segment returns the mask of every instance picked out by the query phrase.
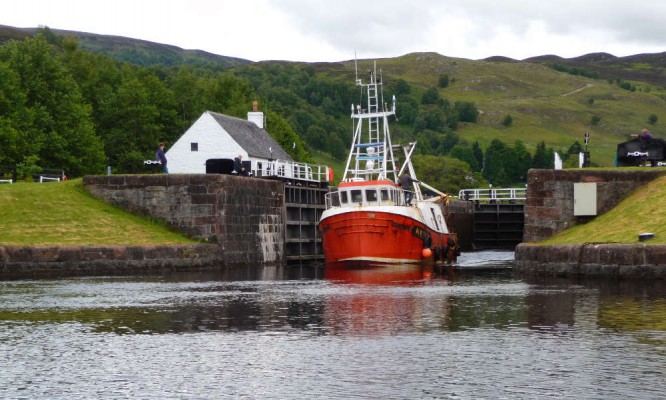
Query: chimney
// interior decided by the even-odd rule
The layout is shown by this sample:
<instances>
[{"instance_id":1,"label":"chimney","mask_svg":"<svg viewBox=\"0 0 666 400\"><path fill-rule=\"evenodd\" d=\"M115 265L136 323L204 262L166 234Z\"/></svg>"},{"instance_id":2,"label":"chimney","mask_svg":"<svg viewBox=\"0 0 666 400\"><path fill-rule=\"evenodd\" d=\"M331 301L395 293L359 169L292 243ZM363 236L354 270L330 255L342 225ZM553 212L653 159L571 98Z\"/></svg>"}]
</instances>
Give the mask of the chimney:
<instances>
[{"instance_id":1,"label":"chimney","mask_svg":"<svg viewBox=\"0 0 666 400\"><path fill-rule=\"evenodd\" d=\"M258 101L254 100L252 104L252 112L248 112L247 117L248 121L255 123L259 128L263 129L264 125L264 116L263 112L259 111L258 110Z\"/></svg>"}]
</instances>

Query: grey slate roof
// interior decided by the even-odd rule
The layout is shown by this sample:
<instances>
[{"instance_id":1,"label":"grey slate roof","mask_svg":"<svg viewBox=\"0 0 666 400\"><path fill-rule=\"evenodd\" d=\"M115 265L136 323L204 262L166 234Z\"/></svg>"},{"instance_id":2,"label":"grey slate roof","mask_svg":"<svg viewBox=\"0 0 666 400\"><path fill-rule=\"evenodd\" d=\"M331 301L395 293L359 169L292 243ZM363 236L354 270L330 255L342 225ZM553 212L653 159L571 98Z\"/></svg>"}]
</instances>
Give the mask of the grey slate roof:
<instances>
[{"instance_id":1,"label":"grey slate roof","mask_svg":"<svg viewBox=\"0 0 666 400\"><path fill-rule=\"evenodd\" d=\"M247 152L250 157L256 157L268 159L276 159L290 161L294 161L265 130L260 128L253 122L226 115L208 111L221 127ZM272 155L270 150L272 147Z\"/></svg>"}]
</instances>

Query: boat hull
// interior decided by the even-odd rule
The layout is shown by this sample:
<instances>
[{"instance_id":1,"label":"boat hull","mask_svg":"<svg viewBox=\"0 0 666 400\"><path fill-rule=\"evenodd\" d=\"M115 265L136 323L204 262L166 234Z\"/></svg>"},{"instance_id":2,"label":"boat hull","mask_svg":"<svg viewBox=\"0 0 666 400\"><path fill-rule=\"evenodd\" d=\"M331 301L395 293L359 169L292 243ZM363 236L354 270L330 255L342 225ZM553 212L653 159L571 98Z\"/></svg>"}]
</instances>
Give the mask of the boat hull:
<instances>
[{"instance_id":1,"label":"boat hull","mask_svg":"<svg viewBox=\"0 0 666 400\"><path fill-rule=\"evenodd\" d=\"M456 234L450 233L444 233L436 232L417 219L409 216L395 213L372 210L364 210L358 209L321 218L319 228L322 236L324 252L326 262L369 261L387 263L416 263L429 260L434 261L451 258L450 252L457 242ZM430 249L430 255L424 254L424 249Z\"/></svg>"}]
</instances>

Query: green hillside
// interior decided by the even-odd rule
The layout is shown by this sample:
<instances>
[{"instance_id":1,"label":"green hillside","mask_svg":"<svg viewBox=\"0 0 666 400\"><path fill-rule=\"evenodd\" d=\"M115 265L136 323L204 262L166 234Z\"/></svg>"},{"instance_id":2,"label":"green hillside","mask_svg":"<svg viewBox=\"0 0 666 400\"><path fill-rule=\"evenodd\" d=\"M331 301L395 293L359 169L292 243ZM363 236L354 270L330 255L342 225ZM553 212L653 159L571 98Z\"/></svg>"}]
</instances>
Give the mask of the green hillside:
<instances>
[{"instance_id":1,"label":"green hillside","mask_svg":"<svg viewBox=\"0 0 666 400\"><path fill-rule=\"evenodd\" d=\"M605 80L587 78L557 71L545 65L525 62L476 61L442 56L434 53L415 53L396 58L378 60L385 82L402 78L422 91L430 87L437 87L440 75L447 74L451 82L447 88L438 88L441 96L452 101L469 101L475 103L481 114L476 123L463 123L456 132L470 143L477 140L485 147L495 138L510 143L521 139L532 151L541 139L556 150L567 150L576 140L583 144L585 132L590 132L590 147L592 163L601 166L613 166L616 146L647 126L656 137L666 138L666 99L658 93L665 87L655 87L646 83L640 85L644 90L629 91ZM330 75L341 75L338 63L328 67L321 64L317 70ZM513 123L508 127L501 125L505 115L512 115ZM652 114L657 115L659 121L653 126L648 124L648 117ZM354 62L344 62L347 76L353 71ZM367 60L359 63L365 71L370 64ZM591 122L594 115L600 120L595 126ZM401 111L398 105L398 118Z\"/></svg>"}]
</instances>

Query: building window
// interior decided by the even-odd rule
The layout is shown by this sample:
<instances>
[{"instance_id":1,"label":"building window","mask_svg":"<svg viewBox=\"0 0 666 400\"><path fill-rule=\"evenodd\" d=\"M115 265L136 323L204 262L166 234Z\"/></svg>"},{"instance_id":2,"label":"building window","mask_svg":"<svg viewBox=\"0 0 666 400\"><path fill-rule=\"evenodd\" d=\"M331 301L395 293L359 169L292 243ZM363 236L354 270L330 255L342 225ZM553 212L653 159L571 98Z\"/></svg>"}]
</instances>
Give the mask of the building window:
<instances>
[{"instance_id":1,"label":"building window","mask_svg":"<svg viewBox=\"0 0 666 400\"><path fill-rule=\"evenodd\" d=\"M198 143L194 142L192 142L191 145L191 151L194 152L198 151Z\"/></svg>"}]
</instances>

